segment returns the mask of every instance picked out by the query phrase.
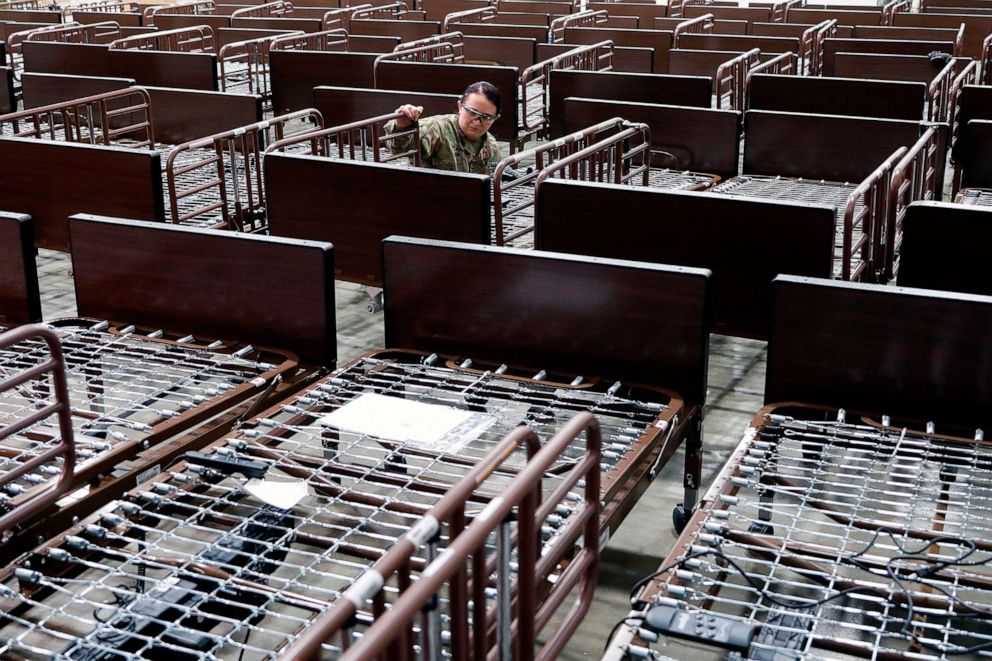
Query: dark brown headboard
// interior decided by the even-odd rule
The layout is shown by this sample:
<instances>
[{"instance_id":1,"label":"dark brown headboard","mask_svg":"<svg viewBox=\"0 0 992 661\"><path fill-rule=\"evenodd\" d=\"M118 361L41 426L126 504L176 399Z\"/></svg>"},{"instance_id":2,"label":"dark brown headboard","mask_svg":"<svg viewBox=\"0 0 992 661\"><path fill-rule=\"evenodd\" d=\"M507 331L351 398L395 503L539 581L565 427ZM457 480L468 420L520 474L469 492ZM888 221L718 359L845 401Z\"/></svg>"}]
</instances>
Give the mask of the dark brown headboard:
<instances>
[{"instance_id":1,"label":"dark brown headboard","mask_svg":"<svg viewBox=\"0 0 992 661\"><path fill-rule=\"evenodd\" d=\"M134 78L139 85L143 85L212 91L218 91L217 55L210 53L197 53L123 49L119 50L109 50L108 56L109 70L111 76Z\"/></svg>"},{"instance_id":2,"label":"dark brown headboard","mask_svg":"<svg viewBox=\"0 0 992 661\"><path fill-rule=\"evenodd\" d=\"M748 108L757 110L888 118L919 121L923 118L926 90L926 86L922 83L803 76L758 74L750 78L748 97Z\"/></svg>"},{"instance_id":3,"label":"dark brown headboard","mask_svg":"<svg viewBox=\"0 0 992 661\"><path fill-rule=\"evenodd\" d=\"M332 367L336 359L333 247L328 243L294 240L83 215L69 219L77 306L79 315L202 336L241 341L295 352L305 361Z\"/></svg>"},{"instance_id":4,"label":"dark brown headboard","mask_svg":"<svg viewBox=\"0 0 992 661\"><path fill-rule=\"evenodd\" d=\"M24 70L28 72L65 74L91 76L110 76L109 53L108 46L103 44L71 44L55 42L26 41L21 45L24 61ZM133 76L121 76L130 78Z\"/></svg>"},{"instance_id":5,"label":"dark brown headboard","mask_svg":"<svg viewBox=\"0 0 992 661\"><path fill-rule=\"evenodd\" d=\"M336 248L337 278L372 285L382 282L380 240L392 234L484 243L489 243L491 180L488 176L307 156L273 153L266 156L264 164L270 231L274 235L333 242Z\"/></svg>"},{"instance_id":6,"label":"dark brown headboard","mask_svg":"<svg viewBox=\"0 0 992 661\"><path fill-rule=\"evenodd\" d=\"M920 135L920 123L911 121L852 117L829 115L812 115L755 110L745 112L745 138L743 172L749 174L761 174L811 178L838 181L860 182L878 167L899 147L911 147Z\"/></svg>"},{"instance_id":7,"label":"dark brown headboard","mask_svg":"<svg viewBox=\"0 0 992 661\"><path fill-rule=\"evenodd\" d=\"M837 53L876 53L910 55L926 55L933 51L941 51L949 54L954 52L954 41L917 41L874 39L851 39L829 38L824 40L823 53L823 76L833 76Z\"/></svg>"},{"instance_id":8,"label":"dark brown headboard","mask_svg":"<svg viewBox=\"0 0 992 661\"><path fill-rule=\"evenodd\" d=\"M959 114L957 119L959 123L959 138L954 147L953 152L955 160L959 157L959 153L968 141L966 135L968 122L975 119L992 120L992 86L966 85L962 90L958 97Z\"/></svg>"},{"instance_id":9,"label":"dark brown headboard","mask_svg":"<svg viewBox=\"0 0 992 661\"><path fill-rule=\"evenodd\" d=\"M992 334L992 297L945 293L938 291L781 276L773 284L773 323L769 345L765 402L798 401L908 418L940 423L989 429L992 422Z\"/></svg>"},{"instance_id":10,"label":"dark brown headboard","mask_svg":"<svg viewBox=\"0 0 992 661\"><path fill-rule=\"evenodd\" d=\"M678 391L689 403L700 404L705 396L708 340L708 271L549 253L392 237L383 243L385 282L385 344L392 348L412 348L459 356L656 385Z\"/></svg>"},{"instance_id":11,"label":"dark brown headboard","mask_svg":"<svg viewBox=\"0 0 992 661\"><path fill-rule=\"evenodd\" d=\"M649 74L555 70L550 73L550 84L549 117L551 138L564 136L564 99L572 97L708 108L712 106L712 80L705 77L695 77Z\"/></svg>"},{"instance_id":12,"label":"dark brown headboard","mask_svg":"<svg viewBox=\"0 0 992 661\"><path fill-rule=\"evenodd\" d=\"M373 64L378 55L373 53L333 52L274 50L270 52L270 74L274 111L276 115L311 107L313 88L320 85L331 85L345 87L367 88L374 87Z\"/></svg>"},{"instance_id":13,"label":"dark brown headboard","mask_svg":"<svg viewBox=\"0 0 992 661\"><path fill-rule=\"evenodd\" d=\"M213 134L227 131L262 120L262 97L256 95L157 87L145 87L150 94L156 141L167 144L177 144L202 138Z\"/></svg>"},{"instance_id":14,"label":"dark brown headboard","mask_svg":"<svg viewBox=\"0 0 992 661\"><path fill-rule=\"evenodd\" d=\"M992 188L992 160L990 156L992 148L992 120L972 120L961 130L959 162L962 173L962 187L975 187Z\"/></svg>"},{"instance_id":15,"label":"dark brown headboard","mask_svg":"<svg viewBox=\"0 0 992 661\"><path fill-rule=\"evenodd\" d=\"M727 334L763 338L767 335L770 313L770 282L780 273L829 277L832 267L835 218L832 207L769 200L657 189L549 180L541 184L537 202L536 243L539 248L554 251L711 269L714 331Z\"/></svg>"},{"instance_id":16,"label":"dark brown headboard","mask_svg":"<svg viewBox=\"0 0 992 661\"><path fill-rule=\"evenodd\" d=\"M100 76L87 76L23 72L21 78L23 99L25 109L34 108L128 88L134 85L134 80L127 78L115 78Z\"/></svg>"},{"instance_id":17,"label":"dark brown headboard","mask_svg":"<svg viewBox=\"0 0 992 661\"><path fill-rule=\"evenodd\" d=\"M456 112L456 101L461 97L456 94L435 94L377 89L321 86L313 89L313 106L322 114L325 127L332 127L391 113L401 105L408 103L424 107L424 116Z\"/></svg>"},{"instance_id":18,"label":"dark brown headboard","mask_svg":"<svg viewBox=\"0 0 992 661\"><path fill-rule=\"evenodd\" d=\"M160 154L150 151L33 139L0 138L0 209L31 215L34 222L35 240L39 247L68 251L67 218L77 213L94 213L155 221L165 221Z\"/></svg>"},{"instance_id":19,"label":"dark brown headboard","mask_svg":"<svg viewBox=\"0 0 992 661\"><path fill-rule=\"evenodd\" d=\"M0 212L0 327L40 321L42 316L31 219L28 215Z\"/></svg>"},{"instance_id":20,"label":"dark brown headboard","mask_svg":"<svg viewBox=\"0 0 992 661\"><path fill-rule=\"evenodd\" d=\"M617 116L633 122L647 123L651 130L651 148L656 152L653 163L656 167L663 167L715 174L727 179L739 173L741 114L735 111L577 98L567 98L564 105L564 133L570 133Z\"/></svg>"},{"instance_id":21,"label":"dark brown headboard","mask_svg":"<svg viewBox=\"0 0 992 661\"><path fill-rule=\"evenodd\" d=\"M992 295L992 272L988 265L988 250L992 242L992 208L930 202L918 202L910 205L903 223L903 233L898 280L900 286L925 288L985 295Z\"/></svg>"},{"instance_id":22,"label":"dark brown headboard","mask_svg":"<svg viewBox=\"0 0 992 661\"><path fill-rule=\"evenodd\" d=\"M608 40L613 41L615 45L626 47L641 47L653 49L654 53L652 72L659 74L669 74L669 52L673 46L673 32L665 30L582 27L567 27L565 31L565 42L576 44L593 44ZM618 15L624 15L619 7L614 13Z\"/></svg>"}]
</instances>

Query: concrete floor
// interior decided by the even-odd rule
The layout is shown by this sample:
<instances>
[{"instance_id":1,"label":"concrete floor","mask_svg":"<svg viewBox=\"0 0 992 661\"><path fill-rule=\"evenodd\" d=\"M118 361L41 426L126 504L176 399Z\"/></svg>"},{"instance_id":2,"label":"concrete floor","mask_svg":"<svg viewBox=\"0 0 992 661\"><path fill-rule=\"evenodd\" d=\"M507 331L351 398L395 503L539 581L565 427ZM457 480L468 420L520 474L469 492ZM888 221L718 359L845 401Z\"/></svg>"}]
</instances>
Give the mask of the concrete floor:
<instances>
[{"instance_id":1,"label":"concrete floor","mask_svg":"<svg viewBox=\"0 0 992 661\"><path fill-rule=\"evenodd\" d=\"M628 611L628 589L640 578L655 569L673 545L676 538L671 515L674 506L682 500L681 479L683 456L681 451L658 476L606 547L601 560L599 584L595 604L561 658L568 659L599 658L612 625ZM704 476L702 493L738 441L752 416L761 406L764 383L765 343L713 335L711 339L708 378L708 393L704 427ZM367 313L368 298L361 287L340 281L336 287L339 366L359 355L383 344L382 315ZM44 317L48 320L76 314L70 262L65 254L41 250L38 261Z\"/></svg>"}]
</instances>

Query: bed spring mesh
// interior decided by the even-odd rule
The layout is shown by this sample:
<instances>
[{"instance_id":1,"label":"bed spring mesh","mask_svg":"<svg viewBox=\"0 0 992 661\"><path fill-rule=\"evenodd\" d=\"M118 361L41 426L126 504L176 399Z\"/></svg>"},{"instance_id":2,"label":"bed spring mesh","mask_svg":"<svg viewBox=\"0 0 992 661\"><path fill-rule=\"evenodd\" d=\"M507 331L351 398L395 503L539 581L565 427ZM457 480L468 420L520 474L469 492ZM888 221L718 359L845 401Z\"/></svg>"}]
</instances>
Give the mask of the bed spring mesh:
<instances>
[{"instance_id":1,"label":"bed spring mesh","mask_svg":"<svg viewBox=\"0 0 992 661\"><path fill-rule=\"evenodd\" d=\"M844 218L848 199L856 188L855 184L771 176L749 175L739 175L718 184L711 190L716 193L802 202L814 204L824 204L834 206L836 219L834 273L834 277L840 277L843 257ZM864 234L862 223L856 223L853 228L852 244L857 244ZM855 218L857 218L864 207L864 200L859 198L855 206ZM853 254L851 268L860 260L857 254Z\"/></svg>"},{"instance_id":2,"label":"bed spring mesh","mask_svg":"<svg viewBox=\"0 0 992 661\"><path fill-rule=\"evenodd\" d=\"M956 202L961 204L977 206L992 206L992 189L971 188L962 190L958 195Z\"/></svg>"},{"instance_id":3,"label":"bed spring mesh","mask_svg":"<svg viewBox=\"0 0 992 661\"><path fill-rule=\"evenodd\" d=\"M109 330L107 324L81 321L59 322L55 329L63 346L77 450L77 473L100 472L135 455L138 451L192 424L191 419L230 400L239 401L269 383L277 373L286 369L283 355L259 352L250 347L203 346L195 344L192 337L180 342L163 341L136 334L133 329ZM7 473L58 443L58 434L51 421L46 425L36 425L4 441L0 449L0 471ZM48 399L51 391L46 381L33 381L13 391L0 393L0 425L14 423ZM45 361L49 354L45 343L35 338L0 351L0 378L13 375ZM42 473L29 473L8 486L0 496L1 504L34 485L39 484L58 474L58 464L43 467Z\"/></svg>"},{"instance_id":4,"label":"bed spring mesh","mask_svg":"<svg viewBox=\"0 0 992 661\"><path fill-rule=\"evenodd\" d=\"M744 657L754 659L935 659L992 657L992 448L979 431L973 440L933 434L866 421L846 422L842 411L833 421L816 411L790 409L764 415L743 439L663 566L663 570L639 596L645 602L690 612L689 618L719 614L720 626L731 620L754 627ZM659 644L658 651L680 657L670 637L667 650Z\"/></svg>"}]
</instances>

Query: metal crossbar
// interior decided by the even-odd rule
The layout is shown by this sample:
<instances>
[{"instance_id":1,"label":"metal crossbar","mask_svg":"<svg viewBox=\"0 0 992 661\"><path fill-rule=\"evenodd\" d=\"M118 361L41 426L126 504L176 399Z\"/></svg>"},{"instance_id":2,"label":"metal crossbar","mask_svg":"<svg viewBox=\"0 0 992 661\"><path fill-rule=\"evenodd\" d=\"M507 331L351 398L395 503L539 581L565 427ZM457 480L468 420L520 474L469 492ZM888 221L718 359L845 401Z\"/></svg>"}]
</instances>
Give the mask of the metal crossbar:
<instances>
[{"instance_id":1,"label":"metal crossbar","mask_svg":"<svg viewBox=\"0 0 992 661\"><path fill-rule=\"evenodd\" d=\"M992 652L992 514L992 449L980 429L973 439L939 435L931 423L926 430L895 427L887 417L872 417L849 423L842 409L833 418L825 411L791 405L762 412L745 435L660 570L636 596L638 601L658 608L650 621L656 623L658 614L682 613L692 623L699 614L706 630L707 617L735 635L735 648L748 658L818 659L912 659L987 658ZM678 644L691 659L708 644L704 636L693 637L691 625L686 633L691 641ZM644 632L645 624L631 626L645 640L657 640L657 633L670 633L666 625Z\"/></svg>"},{"instance_id":2,"label":"metal crossbar","mask_svg":"<svg viewBox=\"0 0 992 661\"><path fill-rule=\"evenodd\" d=\"M236 10L231 14L232 18L239 17L274 17L292 15L294 7L292 3L285 0L276 0L276 1L244 8Z\"/></svg>"},{"instance_id":3,"label":"metal crossbar","mask_svg":"<svg viewBox=\"0 0 992 661\"><path fill-rule=\"evenodd\" d=\"M452 26L457 23L479 24L486 23L493 23L497 20L496 6L486 6L478 8L452 12L445 15L442 26L442 32L445 33L452 31Z\"/></svg>"},{"instance_id":4,"label":"metal crossbar","mask_svg":"<svg viewBox=\"0 0 992 661\"><path fill-rule=\"evenodd\" d=\"M193 26L169 30L159 31L122 38L109 43L111 49L155 50L160 51L200 53L214 53L214 36L213 29L208 26Z\"/></svg>"},{"instance_id":5,"label":"metal crossbar","mask_svg":"<svg viewBox=\"0 0 992 661\"><path fill-rule=\"evenodd\" d=\"M40 41L83 44L107 44L120 37L120 25L113 20L89 24L82 24L71 22L52 28L27 31L23 41Z\"/></svg>"},{"instance_id":6,"label":"metal crossbar","mask_svg":"<svg viewBox=\"0 0 992 661\"><path fill-rule=\"evenodd\" d=\"M520 78L522 113L522 128L533 131L542 130L548 125L548 116L550 100L550 72L554 70L598 71L611 71L614 45L612 41L604 41L595 44L579 46L525 69Z\"/></svg>"},{"instance_id":7,"label":"metal crossbar","mask_svg":"<svg viewBox=\"0 0 992 661\"><path fill-rule=\"evenodd\" d=\"M74 431L76 469L70 478L75 487L134 457L143 450L190 427L212 410L215 414L265 390L279 376L295 364L283 354L256 350L250 346L232 347L217 343L205 346L190 336L179 340L165 340L161 331L142 336L133 327L114 329L106 322L66 320L44 332L14 337L17 341L0 350L0 382L6 384L18 374L36 372L51 364L53 354L64 362L67 393L71 406L71 424ZM35 467L38 458L50 455L60 442L60 435L44 424L36 425L34 418L53 392L47 381L36 381L0 393L0 449L0 499L4 504L60 473L49 466ZM61 345L61 356L53 343L56 339Z\"/></svg>"},{"instance_id":8,"label":"metal crossbar","mask_svg":"<svg viewBox=\"0 0 992 661\"><path fill-rule=\"evenodd\" d=\"M154 18L159 15L185 15L216 14L216 4L211 0L195 0L190 2L179 2L169 5L158 5L145 7L143 14L143 25L148 26L154 26Z\"/></svg>"},{"instance_id":9,"label":"metal crossbar","mask_svg":"<svg viewBox=\"0 0 992 661\"><path fill-rule=\"evenodd\" d=\"M551 21L549 32L549 43L563 43L565 39L565 28L590 27L605 27L608 21L608 12L604 10L595 11L589 10L558 17Z\"/></svg>"}]
</instances>

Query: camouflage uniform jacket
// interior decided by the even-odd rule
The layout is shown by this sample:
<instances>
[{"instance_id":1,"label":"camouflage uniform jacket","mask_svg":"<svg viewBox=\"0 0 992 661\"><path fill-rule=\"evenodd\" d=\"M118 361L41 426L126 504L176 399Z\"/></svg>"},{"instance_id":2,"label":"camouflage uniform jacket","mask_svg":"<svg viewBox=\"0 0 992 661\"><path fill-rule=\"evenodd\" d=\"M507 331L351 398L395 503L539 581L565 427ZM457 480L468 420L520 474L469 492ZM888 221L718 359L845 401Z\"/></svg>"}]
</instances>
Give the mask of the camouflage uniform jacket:
<instances>
[{"instance_id":1,"label":"camouflage uniform jacket","mask_svg":"<svg viewBox=\"0 0 992 661\"><path fill-rule=\"evenodd\" d=\"M491 175L501 159L497 141L489 132L476 145L459 130L457 113L427 117L419 119L421 164L425 167L454 171ZM410 149L412 137L390 142L391 150L396 153ZM388 122L384 129L388 133L396 130L395 122Z\"/></svg>"}]
</instances>

